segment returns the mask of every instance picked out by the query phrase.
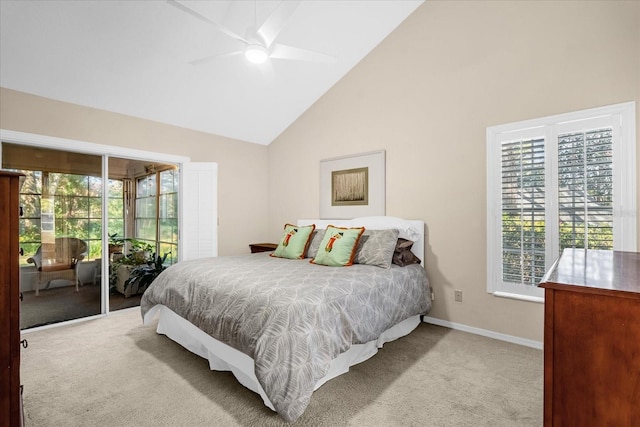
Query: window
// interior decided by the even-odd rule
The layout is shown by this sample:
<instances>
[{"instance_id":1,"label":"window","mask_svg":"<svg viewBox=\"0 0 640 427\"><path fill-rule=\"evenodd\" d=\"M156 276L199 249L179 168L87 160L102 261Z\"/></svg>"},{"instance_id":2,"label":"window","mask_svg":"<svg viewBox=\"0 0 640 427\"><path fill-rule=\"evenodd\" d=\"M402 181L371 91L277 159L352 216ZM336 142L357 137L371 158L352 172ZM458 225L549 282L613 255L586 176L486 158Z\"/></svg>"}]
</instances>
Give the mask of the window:
<instances>
[{"instance_id":1,"label":"window","mask_svg":"<svg viewBox=\"0 0 640 427\"><path fill-rule=\"evenodd\" d=\"M536 286L564 248L579 248L636 251L635 103L626 103L494 127L487 128L488 201L488 291L495 295L542 301L543 291Z\"/></svg>"},{"instance_id":2,"label":"window","mask_svg":"<svg viewBox=\"0 0 640 427\"><path fill-rule=\"evenodd\" d=\"M159 208L158 212L159 226L158 234L159 254L167 254L166 262L170 264L177 262L178 248L178 180L179 174L177 170L173 169L160 172L159 177L160 182L159 193Z\"/></svg>"},{"instance_id":3,"label":"window","mask_svg":"<svg viewBox=\"0 0 640 427\"><path fill-rule=\"evenodd\" d=\"M108 194L107 198L108 219L107 226L108 234L116 234L119 236L124 236L125 225L124 216L125 207L124 204L124 181L119 179L108 179Z\"/></svg>"},{"instance_id":4,"label":"window","mask_svg":"<svg viewBox=\"0 0 640 427\"><path fill-rule=\"evenodd\" d=\"M157 249L160 256L167 254L165 264L172 264L177 261L178 250L178 169L169 169L138 178L136 182L135 220L136 238L149 243Z\"/></svg>"},{"instance_id":5,"label":"window","mask_svg":"<svg viewBox=\"0 0 640 427\"><path fill-rule=\"evenodd\" d=\"M156 174L147 176L136 179L135 223L135 238L146 241L156 247L157 233L156 220L157 214L156 209L157 195Z\"/></svg>"},{"instance_id":6,"label":"window","mask_svg":"<svg viewBox=\"0 0 640 427\"><path fill-rule=\"evenodd\" d=\"M88 253L84 260L93 260L101 257L102 212L101 207L102 179L94 176L66 173L58 173L46 171L20 170L26 176L25 183L22 187L20 195L20 202L25 214L20 218L20 242L25 254L20 257L21 265L27 265L26 259L33 255L43 240L43 235L48 233L57 237L66 236L79 238L88 243ZM110 187L118 184L110 180ZM122 207L120 203L119 215L122 216Z\"/></svg>"},{"instance_id":7,"label":"window","mask_svg":"<svg viewBox=\"0 0 640 427\"><path fill-rule=\"evenodd\" d=\"M530 285L537 283L545 272L545 193L544 138L537 137L506 141L502 146L501 196L502 210L501 220L502 256L502 281L520 283Z\"/></svg>"}]
</instances>

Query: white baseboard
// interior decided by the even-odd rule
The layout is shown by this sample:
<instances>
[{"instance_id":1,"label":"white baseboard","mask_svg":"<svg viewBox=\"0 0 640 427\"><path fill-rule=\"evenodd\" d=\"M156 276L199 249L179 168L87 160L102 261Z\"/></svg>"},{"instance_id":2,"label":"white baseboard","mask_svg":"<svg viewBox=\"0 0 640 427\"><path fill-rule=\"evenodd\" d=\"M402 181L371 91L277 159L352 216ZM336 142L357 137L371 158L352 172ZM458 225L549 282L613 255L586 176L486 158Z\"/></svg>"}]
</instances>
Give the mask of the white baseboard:
<instances>
[{"instance_id":1,"label":"white baseboard","mask_svg":"<svg viewBox=\"0 0 640 427\"><path fill-rule=\"evenodd\" d=\"M508 342L542 350L543 348L543 343L538 341L531 340L483 329L469 326L457 323L426 316L424 316L424 322L470 333L490 338Z\"/></svg>"}]
</instances>

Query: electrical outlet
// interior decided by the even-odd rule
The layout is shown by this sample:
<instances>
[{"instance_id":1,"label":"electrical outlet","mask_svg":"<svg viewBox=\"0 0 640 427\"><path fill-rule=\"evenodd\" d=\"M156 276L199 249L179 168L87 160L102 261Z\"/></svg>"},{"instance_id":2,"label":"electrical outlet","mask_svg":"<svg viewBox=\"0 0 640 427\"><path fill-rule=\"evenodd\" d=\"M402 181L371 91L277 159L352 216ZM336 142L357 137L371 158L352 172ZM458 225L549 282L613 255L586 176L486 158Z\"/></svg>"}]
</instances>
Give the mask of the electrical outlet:
<instances>
[{"instance_id":1,"label":"electrical outlet","mask_svg":"<svg viewBox=\"0 0 640 427\"><path fill-rule=\"evenodd\" d=\"M460 290L455 290L454 297L456 302L462 302L462 291Z\"/></svg>"}]
</instances>

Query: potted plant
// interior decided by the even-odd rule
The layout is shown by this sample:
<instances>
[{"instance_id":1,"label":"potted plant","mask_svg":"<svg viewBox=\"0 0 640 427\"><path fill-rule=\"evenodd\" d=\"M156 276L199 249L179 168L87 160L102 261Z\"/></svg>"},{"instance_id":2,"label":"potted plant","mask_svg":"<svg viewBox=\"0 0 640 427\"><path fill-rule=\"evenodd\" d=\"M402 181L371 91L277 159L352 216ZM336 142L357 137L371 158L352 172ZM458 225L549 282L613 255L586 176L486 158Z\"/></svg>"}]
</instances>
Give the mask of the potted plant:
<instances>
[{"instance_id":1,"label":"potted plant","mask_svg":"<svg viewBox=\"0 0 640 427\"><path fill-rule=\"evenodd\" d=\"M118 233L115 233L108 235L109 239L109 253L110 255L114 253L122 253L124 243L126 239L122 237L118 236Z\"/></svg>"},{"instance_id":2,"label":"potted plant","mask_svg":"<svg viewBox=\"0 0 640 427\"><path fill-rule=\"evenodd\" d=\"M164 254L162 257L158 256L157 257L153 254L152 260L147 261L147 263L135 267L130 271L129 276L124 285L125 293L128 287L137 293L143 292L155 279L160 273L166 269L164 263L168 254Z\"/></svg>"},{"instance_id":3,"label":"potted plant","mask_svg":"<svg viewBox=\"0 0 640 427\"><path fill-rule=\"evenodd\" d=\"M146 242L144 242L134 238L126 239L130 244L129 255L132 259L134 265L139 265L147 263L149 260L153 260L155 250L154 246Z\"/></svg>"},{"instance_id":4,"label":"potted plant","mask_svg":"<svg viewBox=\"0 0 640 427\"><path fill-rule=\"evenodd\" d=\"M131 271L136 267L154 261L155 255L154 246L146 242L133 238L127 238L122 240L128 243L126 254L121 254L117 257L113 257L110 268L110 274L109 278L110 288L112 292L117 291L128 297L134 294L133 288L128 289L125 285L130 276Z\"/></svg>"}]
</instances>

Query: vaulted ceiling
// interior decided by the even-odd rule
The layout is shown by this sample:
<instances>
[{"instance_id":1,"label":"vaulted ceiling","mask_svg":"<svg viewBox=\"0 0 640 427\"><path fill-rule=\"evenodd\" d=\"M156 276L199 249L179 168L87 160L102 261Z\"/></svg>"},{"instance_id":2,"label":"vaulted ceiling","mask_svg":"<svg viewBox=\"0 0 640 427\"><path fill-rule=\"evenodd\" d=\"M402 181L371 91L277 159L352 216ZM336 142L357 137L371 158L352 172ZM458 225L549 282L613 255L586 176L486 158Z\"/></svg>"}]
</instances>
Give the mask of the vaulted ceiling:
<instances>
[{"instance_id":1,"label":"vaulted ceiling","mask_svg":"<svg viewBox=\"0 0 640 427\"><path fill-rule=\"evenodd\" d=\"M0 4L0 86L53 99L143 118L259 144L269 144L377 45L424 1L386 0L220 1L157 0L127 1L24 1L2 0ZM263 64L249 63L242 53L248 43L265 43L270 58ZM281 59L294 54L298 59Z\"/></svg>"}]
</instances>

